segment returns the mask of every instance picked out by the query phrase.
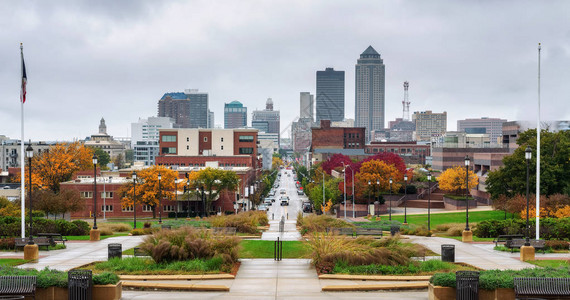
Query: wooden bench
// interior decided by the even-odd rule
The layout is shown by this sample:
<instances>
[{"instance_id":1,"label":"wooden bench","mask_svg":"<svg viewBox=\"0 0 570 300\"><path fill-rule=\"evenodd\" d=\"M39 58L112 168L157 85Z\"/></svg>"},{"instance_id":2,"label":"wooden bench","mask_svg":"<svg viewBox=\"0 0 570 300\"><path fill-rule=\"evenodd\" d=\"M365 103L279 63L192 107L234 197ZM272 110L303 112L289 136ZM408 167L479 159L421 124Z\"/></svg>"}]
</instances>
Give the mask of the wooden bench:
<instances>
[{"instance_id":1,"label":"wooden bench","mask_svg":"<svg viewBox=\"0 0 570 300\"><path fill-rule=\"evenodd\" d=\"M525 239L514 239L507 241L505 244L506 247L511 249L511 253L515 248L519 248L523 246L525 246L524 245L526 241ZM536 240L530 239L532 240L529 240L531 246L532 246L536 249L542 249L544 254L545 252L545 240Z\"/></svg>"},{"instance_id":2,"label":"wooden bench","mask_svg":"<svg viewBox=\"0 0 570 300\"><path fill-rule=\"evenodd\" d=\"M236 233L236 227L213 227L211 228L214 234L231 235L235 235Z\"/></svg>"},{"instance_id":3,"label":"wooden bench","mask_svg":"<svg viewBox=\"0 0 570 300\"><path fill-rule=\"evenodd\" d=\"M65 237L58 233L37 233L38 237L47 237L52 239L54 243L60 242L64 245L67 240L66 237Z\"/></svg>"},{"instance_id":4,"label":"wooden bench","mask_svg":"<svg viewBox=\"0 0 570 300\"><path fill-rule=\"evenodd\" d=\"M134 257L142 257L149 256L144 250L138 247L136 247L133 249L133 253Z\"/></svg>"},{"instance_id":5,"label":"wooden bench","mask_svg":"<svg viewBox=\"0 0 570 300\"><path fill-rule=\"evenodd\" d=\"M351 236L351 238L354 234L354 229L351 227L342 227L338 228L336 227L326 228L327 233L331 234L340 235L344 235Z\"/></svg>"},{"instance_id":6,"label":"wooden bench","mask_svg":"<svg viewBox=\"0 0 570 300\"><path fill-rule=\"evenodd\" d=\"M513 239L519 239L524 238L524 236L519 234L515 234L517 235L500 235L494 240L492 241L496 244L494 245L497 246L499 242L505 243L506 242Z\"/></svg>"},{"instance_id":7,"label":"wooden bench","mask_svg":"<svg viewBox=\"0 0 570 300\"><path fill-rule=\"evenodd\" d=\"M35 298L36 284L37 276L0 276L0 296L25 296Z\"/></svg>"},{"instance_id":8,"label":"wooden bench","mask_svg":"<svg viewBox=\"0 0 570 300\"><path fill-rule=\"evenodd\" d=\"M34 244L38 244L38 247L46 247L46 250L49 250L49 246L55 246L55 242L51 239L47 237L35 237L33 238ZM15 238L15 249L19 248L20 247L25 247L25 245L27 245L29 241L29 237L25 237L27 238Z\"/></svg>"},{"instance_id":9,"label":"wooden bench","mask_svg":"<svg viewBox=\"0 0 570 300\"><path fill-rule=\"evenodd\" d=\"M380 238L383 234L383 232L381 228L356 228L356 236L360 236L358 235L365 236L380 236Z\"/></svg>"},{"instance_id":10,"label":"wooden bench","mask_svg":"<svg viewBox=\"0 0 570 300\"><path fill-rule=\"evenodd\" d=\"M562 299L570 299L570 278L554 278L531 277L527 278L514 278L514 287L516 299L527 299L531 298L534 299L538 298L545 299L543 298Z\"/></svg>"}]
</instances>

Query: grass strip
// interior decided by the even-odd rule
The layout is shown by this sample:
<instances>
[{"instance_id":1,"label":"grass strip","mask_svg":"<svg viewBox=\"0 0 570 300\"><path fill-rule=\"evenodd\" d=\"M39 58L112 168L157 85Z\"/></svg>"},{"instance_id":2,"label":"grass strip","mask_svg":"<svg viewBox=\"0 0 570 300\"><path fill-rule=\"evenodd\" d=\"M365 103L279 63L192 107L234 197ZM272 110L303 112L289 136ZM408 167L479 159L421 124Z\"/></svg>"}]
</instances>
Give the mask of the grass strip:
<instances>
[{"instance_id":1,"label":"grass strip","mask_svg":"<svg viewBox=\"0 0 570 300\"><path fill-rule=\"evenodd\" d=\"M256 240L242 240L241 243L242 248L240 252L240 258L274 258L274 241ZM309 249L303 242L299 241L283 241L283 258L308 258L310 253Z\"/></svg>"}]
</instances>

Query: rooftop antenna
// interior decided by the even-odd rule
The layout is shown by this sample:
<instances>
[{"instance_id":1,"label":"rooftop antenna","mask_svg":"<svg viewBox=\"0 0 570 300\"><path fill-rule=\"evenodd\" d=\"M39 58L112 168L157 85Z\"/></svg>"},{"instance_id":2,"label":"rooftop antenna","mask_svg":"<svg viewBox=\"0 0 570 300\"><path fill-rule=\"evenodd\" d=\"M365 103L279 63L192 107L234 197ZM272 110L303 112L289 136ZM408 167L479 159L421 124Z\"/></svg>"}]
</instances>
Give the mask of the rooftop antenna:
<instances>
[{"instance_id":1,"label":"rooftop antenna","mask_svg":"<svg viewBox=\"0 0 570 300\"><path fill-rule=\"evenodd\" d=\"M410 103L408 94L409 82L407 81L405 81L403 85L404 87L404 100L402 101L403 109L403 118L402 116L403 121L410 121L410 117L409 110Z\"/></svg>"}]
</instances>

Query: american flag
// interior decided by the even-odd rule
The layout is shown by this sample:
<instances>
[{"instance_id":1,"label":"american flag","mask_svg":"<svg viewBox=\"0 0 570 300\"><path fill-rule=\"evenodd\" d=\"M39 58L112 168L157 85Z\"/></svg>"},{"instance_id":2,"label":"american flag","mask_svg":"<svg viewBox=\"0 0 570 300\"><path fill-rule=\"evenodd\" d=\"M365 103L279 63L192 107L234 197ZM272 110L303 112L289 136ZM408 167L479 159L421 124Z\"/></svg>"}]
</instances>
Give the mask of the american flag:
<instances>
[{"instance_id":1,"label":"american flag","mask_svg":"<svg viewBox=\"0 0 570 300\"><path fill-rule=\"evenodd\" d=\"M21 99L22 103L25 103L26 99L26 92L27 78L23 54L22 55L22 74L21 93Z\"/></svg>"}]
</instances>

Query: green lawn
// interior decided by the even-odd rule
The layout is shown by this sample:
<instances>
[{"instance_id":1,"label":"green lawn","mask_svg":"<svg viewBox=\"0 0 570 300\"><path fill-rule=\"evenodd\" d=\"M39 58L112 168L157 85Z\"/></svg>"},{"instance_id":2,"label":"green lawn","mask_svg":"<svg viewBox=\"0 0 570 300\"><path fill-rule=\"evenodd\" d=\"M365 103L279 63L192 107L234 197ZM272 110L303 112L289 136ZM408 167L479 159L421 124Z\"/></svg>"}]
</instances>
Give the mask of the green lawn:
<instances>
[{"instance_id":1,"label":"green lawn","mask_svg":"<svg viewBox=\"0 0 570 300\"><path fill-rule=\"evenodd\" d=\"M89 240L91 236L87 235L83 235L85 236L66 236L67 240ZM126 236L130 233L126 232L120 232L112 235L102 236L100 238L101 240L112 237L121 236Z\"/></svg>"},{"instance_id":2,"label":"green lawn","mask_svg":"<svg viewBox=\"0 0 570 300\"><path fill-rule=\"evenodd\" d=\"M250 240L243 240L241 243L242 248L240 252L240 258L274 258L274 241ZM301 258L308 257L309 251L307 247L300 241L283 241L283 258Z\"/></svg>"},{"instance_id":3,"label":"green lawn","mask_svg":"<svg viewBox=\"0 0 570 300\"><path fill-rule=\"evenodd\" d=\"M26 263L29 261L22 259L17 259L3 258L1 259L0 260L0 266L14 266Z\"/></svg>"},{"instance_id":4,"label":"green lawn","mask_svg":"<svg viewBox=\"0 0 570 300\"><path fill-rule=\"evenodd\" d=\"M461 212L439 213L430 214L431 220L431 228L436 228L434 227L441 224L456 223L465 223L465 211ZM469 212L469 223L476 223L484 220L499 219L501 220L504 219L504 211L475 211L473 212ZM420 215L408 215L407 220L409 224L418 225L427 225L427 214L422 214ZM398 215L396 216L392 216L392 220L396 220L403 223L404 219L404 215ZM388 215L382 215L382 220L388 220Z\"/></svg>"},{"instance_id":5,"label":"green lawn","mask_svg":"<svg viewBox=\"0 0 570 300\"><path fill-rule=\"evenodd\" d=\"M562 267L566 267L570 266L570 260L535 260L533 261L526 261L528 262L535 265L542 267L551 267L555 268Z\"/></svg>"}]
</instances>

